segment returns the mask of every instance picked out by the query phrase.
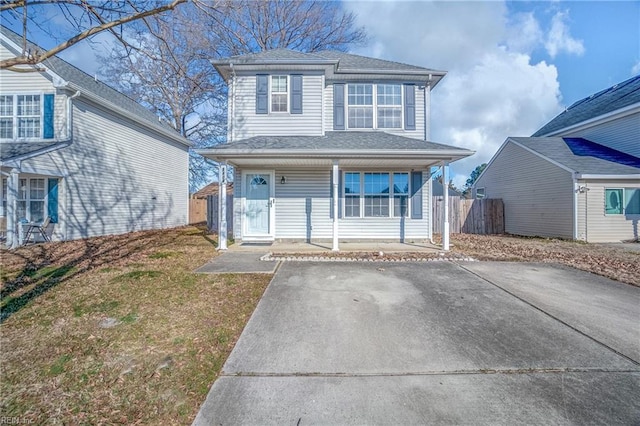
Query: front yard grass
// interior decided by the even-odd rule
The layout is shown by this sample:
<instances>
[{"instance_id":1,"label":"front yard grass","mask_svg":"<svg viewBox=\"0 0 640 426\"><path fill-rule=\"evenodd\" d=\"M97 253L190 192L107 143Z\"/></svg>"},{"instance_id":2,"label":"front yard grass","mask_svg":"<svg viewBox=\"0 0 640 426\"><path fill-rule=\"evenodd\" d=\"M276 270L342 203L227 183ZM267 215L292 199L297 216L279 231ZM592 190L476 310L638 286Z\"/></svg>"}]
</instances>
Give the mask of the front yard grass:
<instances>
[{"instance_id":1,"label":"front yard grass","mask_svg":"<svg viewBox=\"0 0 640 426\"><path fill-rule=\"evenodd\" d=\"M183 424L191 422L271 278L264 274L233 275L202 275L191 272L215 255L213 238L194 226L169 230L144 232L62 243L48 243L2 252L0 319L0 416L38 424Z\"/></svg>"}]
</instances>

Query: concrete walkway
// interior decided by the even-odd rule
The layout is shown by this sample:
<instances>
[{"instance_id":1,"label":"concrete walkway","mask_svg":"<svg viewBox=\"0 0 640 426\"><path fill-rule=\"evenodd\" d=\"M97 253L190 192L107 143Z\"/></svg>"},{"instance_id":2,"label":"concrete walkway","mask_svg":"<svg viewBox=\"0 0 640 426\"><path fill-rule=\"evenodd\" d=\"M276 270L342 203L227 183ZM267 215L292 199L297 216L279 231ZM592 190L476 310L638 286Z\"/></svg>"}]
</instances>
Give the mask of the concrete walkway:
<instances>
[{"instance_id":1,"label":"concrete walkway","mask_svg":"<svg viewBox=\"0 0 640 426\"><path fill-rule=\"evenodd\" d=\"M274 277L197 416L194 425L217 424L567 424L636 424L640 416L640 290L579 271L547 265L496 263L405 263L399 264L284 262Z\"/></svg>"},{"instance_id":2,"label":"concrete walkway","mask_svg":"<svg viewBox=\"0 0 640 426\"><path fill-rule=\"evenodd\" d=\"M265 253L269 252L288 253L307 253L330 252L332 248L331 242L316 242L309 243L303 242L276 242L270 243L243 243L231 245L229 251L256 252L260 252ZM384 253L417 252L436 253L441 251L441 247L427 243L421 242L414 243L408 242L404 243L394 242L342 242L339 244L340 252L374 252L383 251Z\"/></svg>"}]
</instances>

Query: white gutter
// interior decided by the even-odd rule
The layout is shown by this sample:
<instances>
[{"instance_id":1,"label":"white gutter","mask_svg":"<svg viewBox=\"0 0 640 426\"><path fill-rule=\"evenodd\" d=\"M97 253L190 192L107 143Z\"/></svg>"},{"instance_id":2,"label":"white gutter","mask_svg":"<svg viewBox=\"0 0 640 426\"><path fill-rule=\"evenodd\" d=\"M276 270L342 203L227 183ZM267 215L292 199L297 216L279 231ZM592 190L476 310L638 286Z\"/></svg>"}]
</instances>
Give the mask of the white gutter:
<instances>
[{"instance_id":1,"label":"white gutter","mask_svg":"<svg viewBox=\"0 0 640 426\"><path fill-rule=\"evenodd\" d=\"M627 174L629 175L621 174L608 175L590 174L577 174L577 179L590 179L613 180L623 180L636 179L640 179L640 174Z\"/></svg>"}]
</instances>

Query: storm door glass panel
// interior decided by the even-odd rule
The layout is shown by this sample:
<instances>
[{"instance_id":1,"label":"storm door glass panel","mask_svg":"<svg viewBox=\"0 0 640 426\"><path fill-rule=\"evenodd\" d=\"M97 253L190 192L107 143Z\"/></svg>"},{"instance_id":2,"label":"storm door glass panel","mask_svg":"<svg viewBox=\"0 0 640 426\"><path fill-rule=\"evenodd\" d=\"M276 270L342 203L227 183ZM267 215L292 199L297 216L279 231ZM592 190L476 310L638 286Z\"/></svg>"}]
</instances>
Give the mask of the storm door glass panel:
<instances>
[{"instance_id":1,"label":"storm door glass panel","mask_svg":"<svg viewBox=\"0 0 640 426\"><path fill-rule=\"evenodd\" d=\"M269 224L270 214L270 184L269 186L270 175L266 174L247 174L245 177L246 199L246 208L245 213L246 221L246 230L248 235L268 235L270 230Z\"/></svg>"},{"instance_id":2,"label":"storm door glass panel","mask_svg":"<svg viewBox=\"0 0 640 426\"><path fill-rule=\"evenodd\" d=\"M389 173L364 173L364 217L389 217L389 194L390 188Z\"/></svg>"},{"instance_id":3,"label":"storm door glass panel","mask_svg":"<svg viewBox=\"0 0 640 426\"><path fill-rule=\"evenodd\" d=\"M640 189L626 188L625 191L625 215L640 215Z\"/></svg>"},{"instance_id":4,"label":"storm door glass panel","mask_svg":"<svg viewBox=\"0 0 640 426\"><path fill-rule=\"evenodd\" d=\"M13 96L8 95L0 96L0 139L13 139Z\"/></svg>"},{"instance_id":5,"label":"storm door glass panel","mask_svg":"<svg viewBox=\"0 0 640 426\"><path fill-rule=\"evenodd\" d=\"M40 99L40 95L20 95L17 99L17 103L18 137L23 138L39 138L40 134L41 126L40 122L41 116Z\"/></svg>"},{"instance_id":6,"label":"storm door glass panel","mask_svg":"<svg viewBox=\"0 0 640 426\"><path fill-rule=\"evenodd\" d=\"M29 205L30 221L35 222L42 222L44 219L44 214L45 197L46 193L45 188L45 179L41 178L30 179L29 198Z\"/></svg>"},{"instance_id":7,"label":"storm door glass panel","mask_svg":"<svg viewBox=\"0 0 640 426\"><path fill-rule=\"evenodd\" d=\"M623 189L605 189L605 214L623 214Z\"/></svg>"},{"instance_id":8,"label":"storm door glass panel","mask_svg":"<svg viewBox=\"0 0 640 426\"><path fill-rule=\"evenodd\" d=\"M345 188L344 186L345 206L345 217L360 217L360 172L347 172L344 176Z\"/></svg>"},{"instance_id":9,"label":"storm door glass panel","mask_svg":"<svg viewBox=\"0 0 640 426\"><path fill-rule=\"evenodd\" d=\"M27 179L19 179L19 184L17 198L17 216L18 220L27 220L27 211L26 207L27 199Z\"/></svg>"},{"instance_id":10,"label":"storm door glass panel","mask_svg":"<svg viewBox=\"0 0 640 426\"><path fill-rule=\"evenodd\" d=\"M394 216L397 217L408 216L408 207L409 185L409 177L408 173L394 173L393 176L394 209Z\"/></svg>"}]
</instances>

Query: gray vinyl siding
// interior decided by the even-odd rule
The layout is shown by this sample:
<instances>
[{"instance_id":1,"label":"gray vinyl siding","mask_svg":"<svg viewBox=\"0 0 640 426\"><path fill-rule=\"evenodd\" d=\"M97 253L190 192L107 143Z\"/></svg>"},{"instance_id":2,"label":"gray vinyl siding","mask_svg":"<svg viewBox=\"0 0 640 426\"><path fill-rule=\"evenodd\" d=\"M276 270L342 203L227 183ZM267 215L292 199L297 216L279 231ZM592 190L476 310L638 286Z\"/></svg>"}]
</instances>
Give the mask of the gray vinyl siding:
<instances>
[{"instance_id":1,"label":"gray vinyl siding","mask_svg":"<svg viewBox=\"0 0 640 426\"><path fill-rule=\"evenodd\" d=\"M275 169L275 239L306 240L328 240L332 238L330 169ZM398 218L340 218L339 223L339 240L363 240L372 239L397 241L401 239L402 220ZM422 241L428 239L428 230L430 225L428 185L429 172L423 174L423 219L404 218L405 240ZM237 183L234 187L236 197L234 223L234 237L242 239L242 202L238 193L241 185ZM240 173L236 169L234 182L241 182ZM286 176L286 184L280 184L282 176Z\"/></svg>"},{"instance_id":2,"label":"gray vinyl siding","mask_svg":"<svg viewBox=\"0 0 640 426\"><path fill-rule=\"evenodd\" d=\"M610 121L606 123L586 129L575 132L571 132L563 133L562 136L581 137L592 141L635 156L640 158L640 113L636 113L625 117Z\"/></svg>"},{"instance_id":3,"label":"gray vinyl siding","mask_svg":"<svg viewBox=\"0 0 640 426\"><path fill-rule=\"evenodd\" d=\"M475 188L485 188L485 198L501 198L504 203L505 231L510 234L530 236L573 238L573 182L571 173L510 142L508 142L475 184Z\"/></svg>"},{"instance_id":4,"label":"gray vinyl siding","mask_svg":"<svg viewBox=\"0 0 640 426\"><path fill-rule=\"evenodd\" d=\"M71 146L22 162L23 169L42 173L62 176L59 200L59 231L66 240L108 234L117 234L140 230L172 227L186 224L188 219L188 155L186 147L146 129L131 121L86 101L81 97L73 100L73 142Z\"/></svg>"},{"instance_id":5,"label":"gray vinyl siding","mask_svg":"<svg viewBox=\"0 0 640 426\"><path fill-rule=\"evenodd\" d=\"M255 136L264 135L268 136L277 135L317 136L322 134L322 74L304 74L303 79L303 114L281 113L256 114L256 75L237 76L235 86L235 102L229 101L229 108L233 108L235 119L230 126L233 132L231 136L233 140L240 140ZM273 75L288 75L292 73L274 72ZM230 86L229 96L232 96L233 90ZM271 89L271 83L269 79L269 94ZM290 92L288 101L290 105Z\"/></svg>"},{"instance_id":6,"label":"gray vinyl siding","mask_svg":"<svg viewBox=\"0 0 640 426\"><path fill-rule=\"evenodd\" d=\"M424 139L424 125L425 121L424 112L424 90L419 89L419 85L415 85L415 111L416 130L392 129L379 129L383 132L417 139ZM333 131L333 84L329 84L324 90L324 112L325 116L324 131ZM345 95L345 114L348 114L348 107L346 103L347 98ZM352 129L346 131L358 131L367 129ZM349 121L345 118L345 124ZM345 91L347 84L349 83L345 83ZM404 105L402 114L404 114ZM404 103L404 94L403 101ZM404 115L403 122L404 124Z\"/></svg>"},{"instance_id":7,"label":"gray vinyl siding","mask_svg":"<svg viewBox=\"0 0 640 426\"><path fill-rule=\"evenodd\" d=\"M589 190L579 195L579 233L586 235L586 242L616 242L637 239L640 232L640 215L605 215L605 188L640 188L640 179L629 180L591 180L579 182ZM585 213L585 205L587 208Z\"/></svg>"}]
</instances>

